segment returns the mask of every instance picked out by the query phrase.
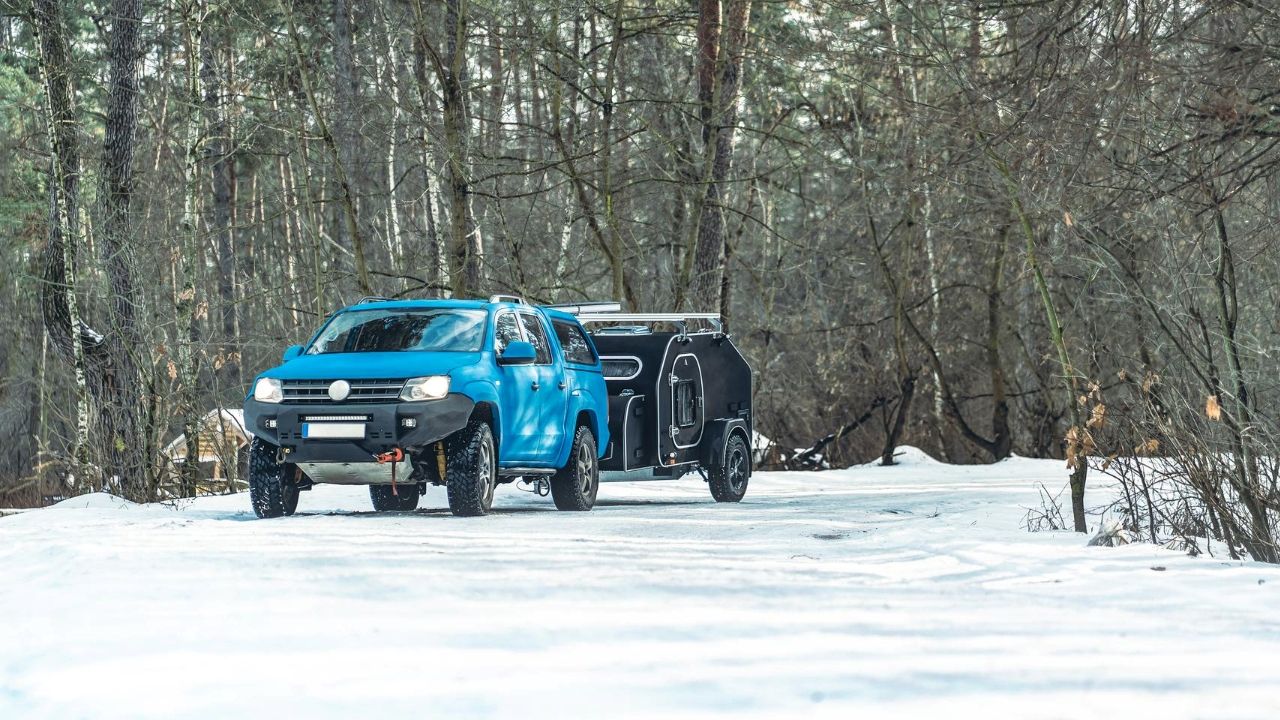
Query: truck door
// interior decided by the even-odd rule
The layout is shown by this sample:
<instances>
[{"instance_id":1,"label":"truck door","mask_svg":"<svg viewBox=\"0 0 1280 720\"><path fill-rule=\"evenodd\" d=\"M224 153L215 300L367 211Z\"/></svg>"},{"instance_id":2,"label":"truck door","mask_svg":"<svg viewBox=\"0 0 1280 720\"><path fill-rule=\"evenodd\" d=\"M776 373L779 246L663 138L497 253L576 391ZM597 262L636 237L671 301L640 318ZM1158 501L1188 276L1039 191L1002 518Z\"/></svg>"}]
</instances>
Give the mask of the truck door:
<instances>
[{"instance_id":1,"label":"truck door","mask_svg":"<svg viewBox=\"0 0 1280 720\"><path fill-rule=\"evenodd\" d=\"M538 365L498 365L497 370L500 380L499 393L501 405L500 422L499 464L515 465L528 463L537 457L540 427L538 402L540 394L532 389L541 385L539 377L540 370ZM495 318L495 332L494 347L496 355L500 355L509 343L526 339L515 311L499 311Z\"/></svg>"},{"instance_id":2,"label":"truck door","mask_svg":"<svg viewBox=\"0 0 1280 720\"><path fill-rule=\"evenodd\" d=\"M537 352L537 358L533 366L537 371L537 385L533 394L539 420L535 440L537 456L535 464L551 466L557 460L560 447L566 436L566 421L568 392L562 360L552 350L545 323L538 315L530 312L520 312L519 316L528 342L534 345Z\"/></svg>"},{"instance_id":3,"label":"truck door","mask_svg":"<svg viewBox=\"0 0 1280 720\"><path fill-rule=\"evenodd\" d=\"M607 395L603 385L598 357L584 330L578 323L550 317L553 334L560 349L559 358L563 364L567 391L565 421L565 444L559 449L567 455L569 449L564 446L572 443L572 436L567 434L572 430L576 431L576 413L583 408L599 406L602 401L607 402ZM596 437L599 450L607 450L607 444L611 441L606 437ZM610 419L606 416L603 420L607 423Z\"/></svg>"}]
</instances>

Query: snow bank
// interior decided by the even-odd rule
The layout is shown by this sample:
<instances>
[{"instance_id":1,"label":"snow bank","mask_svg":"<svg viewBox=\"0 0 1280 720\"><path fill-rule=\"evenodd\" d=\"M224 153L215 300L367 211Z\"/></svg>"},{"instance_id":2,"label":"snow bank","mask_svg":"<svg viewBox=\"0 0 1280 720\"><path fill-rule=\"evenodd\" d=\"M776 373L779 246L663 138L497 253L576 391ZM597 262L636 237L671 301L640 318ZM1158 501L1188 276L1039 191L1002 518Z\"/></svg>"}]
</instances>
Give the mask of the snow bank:
<instances>
[{"instance_id":1,"label":"snow bank","mask_svg":"<svg viewBox=\"0 0 1280 720\"><path fill-rule=\"evenodd\" d=\"M44 510L95 509L111 509L116 510L138 508L138 504L108 493L97 492L78 496L67 499L50 506Z\"/></svg>"},{"instance_id":2,"label":"snow bank","mask_svg":"<svg viewBox=\"0 0 1280 720\"><path fill-rule=\"evenodd\" d=\"M1151 546L1086 547L1087 535L1020 531L1026 508L1039 506L1039 484L1057 490L1068 480L1061 462L1018 459L987 466L947 466L904 448L899 466L757 474L743 504L717 506L696 474L677 481L605 485L591 513L556 513L549 500L502 486L489 518L453 518L439 489L431 489L417 513L375 515L363 488L322 487L302 495L298 517L255 521L245 495L202 498L176 509L147 506L138 512L29 512L0 524L0 718L444 717L629 718L1069 717L1274 718L1280 691L1280 568L1182 554Z\"/></svg>"},{"instance_id":3,"label":"snow bank","mask_svg":"<svg viewBox=\"0 0 1280 720\"><path fill-rule=\"evenodd\" d=\"M905 467L932 466L940 465L940 462L921 449L913 446L903 445L896 448L893 455L896 466ZM879 466L881 462L877 459L864 466Z\"/></svg>"}]
</instances>

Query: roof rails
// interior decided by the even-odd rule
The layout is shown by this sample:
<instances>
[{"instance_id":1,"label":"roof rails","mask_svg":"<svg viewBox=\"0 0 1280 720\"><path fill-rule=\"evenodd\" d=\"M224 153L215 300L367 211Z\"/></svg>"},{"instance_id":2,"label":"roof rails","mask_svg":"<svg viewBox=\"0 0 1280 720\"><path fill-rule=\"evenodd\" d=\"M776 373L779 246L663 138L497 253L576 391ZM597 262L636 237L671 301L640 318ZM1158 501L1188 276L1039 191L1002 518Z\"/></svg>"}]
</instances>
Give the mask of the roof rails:
<instances>
[{"instance_id":1,"label":"roof rails","mask_svg":"<svg viewBox=\"0 0 1280 720\"><path fill-rule=\"evenodd\" d=\"M608 322L657 323L671 323L678 327L681 335L686 335L688 322L695 320L702 320L708 322L713 328L715 332L719 333L723 331L723 325L719 313L632 313L610 312L587 312L577 314L578 319L582 324Z\"/></svg>"},{"instance_id":2,"label":"roof rails","mask_svg":"<svg viewBox=\"0 0 1280 720\"><path fill-rule=\"evenodd\" d=\"M575 315L581 315L585 313L615 313L621 311L621 303L614 301L586 301L578 303L561 303L549 304L542 306Z\"/></svg>"},{"instance_id":3,"label":"roof rails","mask_svg":"<svg viewBox=\"0 0 1280 720\"><path fill-rule=\"evenodd\" d=\"M389 302L394 300L391 298L380 296L365 296L353 304L357 305L376 302Z\"/></svg>"},{"instance_id":4,"label":"roof rails","mask_svg":"<svg viewBox=\"0 0 1280 720\"><path fill-rule=\"evenodd\" d=\"M600 335L645 335L652 334L652 328L646 325L614 325L607 327L599 328L593 331L593 334Z\"/></svg>"},{"instance_id":5,"label":"roof rails","mask_svg":"<svg viewBox=\"0 0 1280 720\"><path fill-rule=\"evenodd\" d=\"M525 300L520 296L511 294L494 294L489 297L488 302L491 303L497 303L506 302L518 304L527 304Z\"/></svg>"}]
</instances>

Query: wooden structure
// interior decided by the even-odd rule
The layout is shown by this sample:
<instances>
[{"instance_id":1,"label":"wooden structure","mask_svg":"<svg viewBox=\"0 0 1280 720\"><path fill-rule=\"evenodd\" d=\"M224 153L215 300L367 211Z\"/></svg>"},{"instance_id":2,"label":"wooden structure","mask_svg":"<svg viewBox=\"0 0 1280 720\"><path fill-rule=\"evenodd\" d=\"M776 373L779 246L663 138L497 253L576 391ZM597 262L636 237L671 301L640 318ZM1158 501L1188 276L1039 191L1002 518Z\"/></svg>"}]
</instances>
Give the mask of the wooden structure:
<instances>
[{"instance_id":1,"label":"wooden structure","mask_svg":"<svg viewBox=\"0 0 1280 720\"><path fill-rule=\"evenodd\" d=\"M222 408L209 411L198 422L197 444L199 471L199 491L204 492L224 492L244 489L246 483L248 447L251 437L245 430L243 413L241 409ZM180 434L163 448L162 453L173 482L179 482L182 466L187 462L187 440L185 434Z\"/></svg>"}]
</instances>

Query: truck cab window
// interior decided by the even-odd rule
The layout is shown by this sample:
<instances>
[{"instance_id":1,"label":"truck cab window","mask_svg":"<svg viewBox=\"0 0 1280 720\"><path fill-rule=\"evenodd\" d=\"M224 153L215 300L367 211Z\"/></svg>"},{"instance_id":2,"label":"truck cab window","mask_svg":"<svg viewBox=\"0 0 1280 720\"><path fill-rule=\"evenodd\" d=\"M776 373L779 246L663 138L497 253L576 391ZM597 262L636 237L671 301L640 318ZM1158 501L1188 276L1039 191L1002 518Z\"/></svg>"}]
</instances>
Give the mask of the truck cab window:
<instances>
[{"instance_id":1,"label":"truck cab window","mask_svg":"<svg viewBox=\"0 0 1280 720\"><path fill-rule=\"evenodd\" d=\"M529 341L534 347L536 351L536 357L535 364L550 364L552 359L547 335L542 324L535 315L520 312L519 317Z\"/></svg>"},{"instance_id":2,"label":"truck cab window","mask_svg":"<svg viewBox=\"0 0 1280 720\"><path fill-rule=\"evenodd\" d=\"M597 360L589 342L580 328L572 323L561 321L553 321L552 325L568 362L582 364L593 365Z\"/></svg>"},{"instance_id":3,"label":"truck cab window","mask_svg":"<svg viewBox=\"0 0 1280 720\"><path fill-rule=\"evenodd\" d=\"M500 355L510 343L522 340L520 330L514 312L505 312L498 315L495 321L495 351Z\"/></svg>"}]
</instances>

